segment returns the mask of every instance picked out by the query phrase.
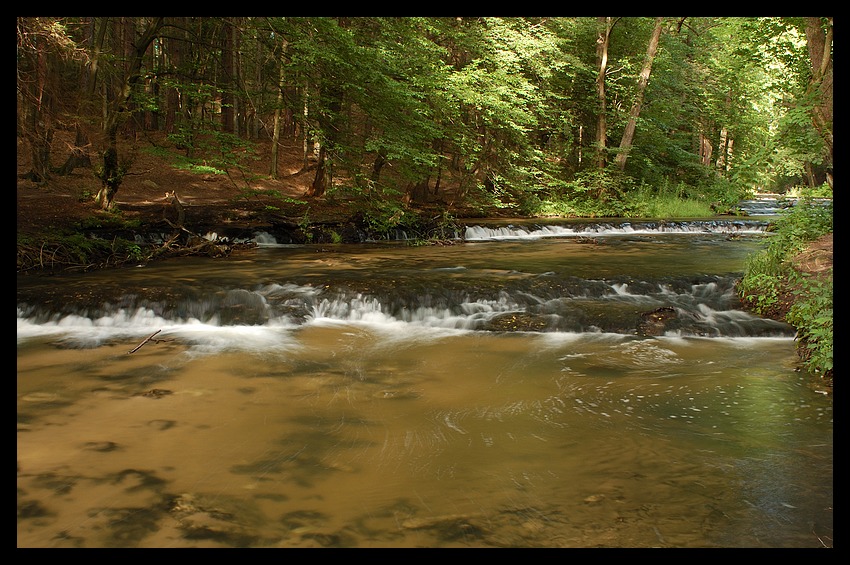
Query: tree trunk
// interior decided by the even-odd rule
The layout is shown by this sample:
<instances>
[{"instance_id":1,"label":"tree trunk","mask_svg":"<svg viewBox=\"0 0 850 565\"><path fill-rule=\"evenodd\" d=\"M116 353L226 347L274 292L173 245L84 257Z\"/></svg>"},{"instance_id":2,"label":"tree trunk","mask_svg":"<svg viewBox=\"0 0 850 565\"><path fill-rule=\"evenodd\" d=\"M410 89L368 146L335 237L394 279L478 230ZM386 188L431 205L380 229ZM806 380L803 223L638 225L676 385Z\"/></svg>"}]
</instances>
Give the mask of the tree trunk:
<instances>
[{"instance_id":1,"label":"tree trunk","mask_svg":"<svg viewBox=\"0 0 850 565\"><path fill-rule=\"evenodd\" d=\"M597 75L596 82L598 106L596 137L596 150L597 168L603 170L607 164L607 126L605 81L607 69L607 61L610 36L613 25L610 17L598 17L599 25L596 52L599 71Z\"/></svg>"},{"instance_id":2,"label":"tree trunk","mask_svg":"<svg viewBox=\"0 0 850 565\"><path fill-rule=\"evenodd\" d=\"M317 170L313 183L304 196L309 197L321 197L333 183L333 163L334 153L337 149L337 141L339 133L339 114L343 104L343 91L339 85L333 83L324 87L325 91L316 99L320 100L327 99L324 113L320 111L317 120L319 129L324 135L320 142Z\"/></svg>"},{"instance_id":3,"label":"tree trunk","mask_svg":"<svg viewBox=\"0 0 850 565\"><path fill-rule=\"evenodd\" d=\"M221 120L222 130L227 133L234 133L234 112L232 91L233 49L234 33L233 28L229 21L224 21L223 26L222 68L224 75L221 82L224 86L221 96Z\"/></svg>"},{"instance_id":4,"label":"tree trunk","mask_svg":"<svg viewBox=\"0 0 850 565\"><path fill-rule=\"evenodd\" d=\"M716 169L720 172L725 172L728 170L727 165L727 152L728 148L727 146L728 130L725 126L721 128L720 135L720 139L718 147L718 153L716 163Z\"/></svg>"},{"instance_id":5,"label":"tree trunk","mask_svg":"<svg viewBox=\"0 0 850 565\"><path fill-rule=\"evenodd\" d=\"M101 188L96 196L96 200L104 210L111 209L115 195L121 183L123 174L120 169L117 146L117 127L107 134L107 146L102 155L101 169L98 175L101 181Z\"/></svg>"},{"instance_id":6,"label":"tree trunk","mask_svg":"<svg viewBox=\"0 0 850 565\"><path fill-rule=\"evenodd\" d=\"M383 167L387 162L383 151L379 151L375 158L373 163L371 177L371 181L376 185L379 181L380 174Z\"/></svg>"},{"instance_id":7,"label":"tree trunk","mask_svg":"<svg viewBox=\"0 0 850 565\"><path fill-rule=\"evenodd\" d=\"M403 202L406 206L412 203L426 203L428 199L430 178L426 178L414 183L409 183L406 188L405 195L403 198Z\"/></svg>"},{"instance_id":8,"label":"tree trunk","mask_svg":"<svg viewBox=\"0 0 850 565\"><path fill-rule=\"evenodd\" d=\"M712 145L710 141L703 131L699 131L699 155L701 164L707 167L710 166L713 150Z\"/></svg>"},{"instance_id":9,"label":"tree trunk","mask_svg":"<svg viewBox=\"0 0 850 565\"><path fill-rule=\"evenodd\" d=\"M132 60L135 53L136 18L127 17L122 19L121 33L123 46L122 50L123 58L127 61L126 68L122 70L125 75L129 72L133 64ZM137 113L136 103L134 99L129 98L125 103L125 108L127 115L122 124L122 133L128 138L135 138L137 134L137 125L136 121ZM139 66L141 69L141 60Z\"/></svg>"},{"instance_id":10,"label":"tree trunk","mask_svg":"<svg viewBox=\"0 0 850 565\"><path fill-rule=\"evenodd\" d=\"M89 144L88 138L79 123L75 125L75 141L70 153L66 161L57 171L57 175L69 175L77 168L91 168L92 164L86 148Z\"/></svg>"},{"instance_id":11,"label":"tree trunk","mask_svg":"<svg viewBox=\"0 0 850 565\"><path fill-rule=\"evenodd\" d=\"M619 147L619 151L615 159L615 162L620 171L624 170L630 149L632 145L636 126L636 122L641 110L644 94L651 72L652 67L663 27L664 18L658 17L656 20L652 35L648 47L642 70L639 77L636 95L624 133Z\"/></svg>"},{"instance_id":12,"label":"tree trunk","mask_svg":"<svg viewBox=\"0 0 850 565\"><path fill-rule=\"evenodd\" d=\"M305 80L303 88L303 100L301 120L302 125L301 130L303 146L302 147L303 153L302 170L306 170L309 165L311 138L309 131L309 91Z\"/></svg>"},{"instance_id":13,"label":"tree trunk","mask_svg":"<svg viewBox=\"0 0 850 565\"><path fill-rule=\"evenodd\" d=\"M278 87L277 102L274 115L273 132L270 174L272 179L278 179L278 167L281 123L281 115L283 103L284 83L284 70L282 64L279 69L280 74Z\"/></svg>"},{"instance_id":14,"label":"tree trunk","mask_svg":"<svg viewBox=\"0 0 850 565\"><path fill-rule=\"evenodd\" d=\"M326 149L324 144L322 144L319 151L318 161L316 174L313 182L305 194L305 197L317 198L323 196L329 186L331 177L330 166L326 158Z\"/></svg>"},{"instance_id":15,"label":"tree trunk","mask_svg":"<svg viewBox=\"0 0 850 565\"><path fill-rule=\"evenodd\" d=\"M188 57L185 51L185 43L182 36L188 35L186 17L178 17L174 28L164 39L163 55L166 68L174 69L177 75L167 87L165 98L164 122L163 131L167 134L173 134L177 132L179 123L183 112L181 97L179 88L173 85L181 83L184 70L185 62Z\"/></svg>"},{"instance_id":16,"label":"tree trunk","mask_svg":"<svg viewBox=\"0 0 850 565\"><path fill-rule=\"evenodd\" d=\"M829 18L826 31L822 30L822 17L806 17L806 34L812 72L812 77L807 91L811 94L816 92L816 100L812 109L812 122L826 145L827 152L825 164L827 168L827 182L832 189L833 149L833 64L831 55L833 39L833 18Z\"/></svg>"},{"instance_id":17,"label":"tree trunk","mask_svg":"<svg viewBox=\"0 0 850 565\"><path fill-rule=\"evenodd\" d=\"M137 41L133 43L132 56L126 66L123 79L107 102L103 130L105 135L106 143L98 173L102 186L95 199L103 209L110 209L125 172L119 162L117 143L117 134L123 122L129 116L129 106L133 90L140 78L140 73L143 57L149 46L153 41L163 24L163 17L152 19Z\"/></svg>"},{"instance_id":18,"label":"tree trunk","mask_svg":"<svg viewBox=\"0 0 850 565\"><path fill-rule=\"evenodd\" d=\"M727 172L729 169L729 163L731 155L731 139L727 125L722 125L720 132L720 137L718 147L718 153L715 165L718 172L723 173ZM726 114L728 117L731 104L731 91L727 91L725 100Z\"/></svg>"}]
</instances>

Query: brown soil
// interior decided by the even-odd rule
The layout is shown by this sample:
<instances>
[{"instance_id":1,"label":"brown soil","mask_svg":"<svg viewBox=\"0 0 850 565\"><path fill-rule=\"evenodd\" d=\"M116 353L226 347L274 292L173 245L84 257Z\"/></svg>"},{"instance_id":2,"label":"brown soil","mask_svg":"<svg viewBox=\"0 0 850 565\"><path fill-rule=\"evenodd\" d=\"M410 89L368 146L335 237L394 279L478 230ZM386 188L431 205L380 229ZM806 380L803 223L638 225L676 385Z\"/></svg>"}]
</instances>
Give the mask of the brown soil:
<instances>
[{"instance_id":1,"label":"brown soil","mask_svg":"<svg viewBox=\"0 0 850 565\"><path fill-rule=\"evenodd\" d=\"M798 271L815 275L821 275L833 268L833 233L829 233L808 245L807 249L794 259L794 266Z\"/></svg>"},{"instance_id":2,"label":"brown soil","mask_svg":"<svg viewBox=\"0 0 850 565\"><path fill-rule=\"evenodd\" d=\"M171 200L165 194L173 191L185 207L187 224L217 218L221 221L250 224L263 222L269 214L299 218L305 214L309 202L310 216L327 219L346 214L345 206L327 199L304 200L303 204L292 203L285 199L301 199L313 180L316 166L304 168L300 146L285 146L279 159L278 180L270 179L271 142L261 142L257 144L258 159L248 161L254 180L247 181L241 173L235 172L230 176L222 174L201 174L177 168L174 160L152 154L149 150L158 147L173 149L160 135L146 137L131 144L127 142L121 150L123 155L133 155L132 165L115 196L114 205L126 221L137 220L144 224L160 224ZM89 168L79 168L67 176L54 175L46 184L38 185L21 177L30 170L30 149L19 138L17 154L17 229L19 233L36 233L50 227L59 228L72 226L81 220L103 214L93 199L99 188L99 182ZM55 136L51 160L54 167L64 163L68 155L72 136L59 131Z\"/></svg>"}]
</instances>

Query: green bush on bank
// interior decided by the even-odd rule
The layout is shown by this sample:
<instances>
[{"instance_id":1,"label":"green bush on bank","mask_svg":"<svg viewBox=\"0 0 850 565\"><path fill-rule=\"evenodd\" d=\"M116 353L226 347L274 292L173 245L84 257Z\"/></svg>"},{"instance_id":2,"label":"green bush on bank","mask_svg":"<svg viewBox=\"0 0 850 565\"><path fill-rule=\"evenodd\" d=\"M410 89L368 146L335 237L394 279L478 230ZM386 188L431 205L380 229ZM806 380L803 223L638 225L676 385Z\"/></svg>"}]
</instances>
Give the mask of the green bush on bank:
<instances>
[{"instance_id":1,"label":"green bush on bank","mask_svg":"<svg viewBox=\"0 0 850 565\"><path fill-rule=\"evenodd\" d=\"M784 319L797 329L801 357L807 370L813 373L831 374L833 367L833 281L831 269L823 278L814 279L794 268L792 259L805 248L808 243L833 231L833 208L831 203L825 204L812 200L812 192L803 190L797 204L786 211L770 228L772 235L765 248L749 257L744 275L738 285L738 294L756 313L764 314L776 306L783 289L793 289L794 300Z\"/></svg>"},{"instance_id":2,"label":"green bush on bank","mask_svg":"<svg viewBox=\"0 0 850 565\"><path fill-rule=\"evenodd\" d=\"M828 279L818 279L814 280L803 278L798 279L795 284L799 289L794 292L802 299L793 304L786 318L789 323L798 328L798 339L804 344L803 357L807 366L810 370L824 374L831 373L833 368L833 300L832 273L830 269Z\"/></svg>"}]
</instances>

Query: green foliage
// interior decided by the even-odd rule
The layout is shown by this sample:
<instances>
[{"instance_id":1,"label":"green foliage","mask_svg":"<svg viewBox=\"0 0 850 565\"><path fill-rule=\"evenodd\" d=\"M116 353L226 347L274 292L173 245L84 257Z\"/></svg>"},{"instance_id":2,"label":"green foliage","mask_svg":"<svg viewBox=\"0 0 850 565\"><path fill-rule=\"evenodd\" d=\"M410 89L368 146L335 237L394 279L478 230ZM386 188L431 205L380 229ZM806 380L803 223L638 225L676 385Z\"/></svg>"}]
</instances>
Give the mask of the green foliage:
<instances>
[{"instance_id":1,"label":"green foliage","mask_svg":"<svg viewBox=\"0 0 850 565\"><path fill-rule=\"evenodd\" d=\"M736 203L740 200L740 193L726 181L718 180L714 186L694 187L681 182L676 184L666 184L660 187L652 187L644 183L636 186L634 179L616 172L591 170L580 173L573 182L552 184L548 198L529 197L520 209L524 213L537 216L586 217L683 218L701 218L715 216L713 205L720 201Z\"/></svg>"},{"instance_id":2,"label":"green foliage","mask_svg":"<svg viewBox=\"0 0 850 565\"><path fill-rule=\"evenodd\" d=\"M122 239L117 239L113 244L113 253L119 257L121 262L127 261L132 262L136 262L143 261L146 257L146 256L141 247L135 243Z\"/></svg>"},{"instance_id":3,"label":"green foliage","mask_svg":"<svg viewBox=\"0 0 850 565\"><path fill-rule=\"evenodd\" d=\"M773 229L776 235L770 242L770 248L777 259L783 261L804 249L806 244L825 234L833 231L833 207L831 202L823 204L813 200L806 194L798 200L797 204L786 210L774 224Z\"/></svg>"},{"instance_id":4,"label":"green foliage","mask_svg":"<svg viewBox=\"0 0 850 565\"><path fill-rule=\"evenodd\" d=\"M96 195L97 191L86 188L81 190L79 195L77 198L77 202L89 202L94 199L95 195Z\"/></svg>"},{"instance_id":5,"label":"green foliage","mask_svg":"<svg viewBox=\"0 0 850 565\"><path fill-rule=\"evenodd\" d=\"M642 201L636 201L630 209L636 211L640 210L640 213L629 214L639 217L654 218L702 218L711 217L714 213L710 204L703 200L690 199L666 195L660 195L648 200Z\"/></svg>"},{"instance_id":6,"label":"green foliage","mask_svg":"<svg viewBox=\"0 0 850 565\"><path fill-rule=\"evenodd\" d=\"M782 289L793 289L795 299L786 316L786 321L797 329L800 346L804 353L803 358L808 371L825 373L832 370L833 333L832 274L831 269L825 276L812 279L794 269L791 261L808 243L833 230L832 206L814 202L806 196L774 223L773 233L765 248L749 257L744 275L737 288L738 295L758 313L765 313L775 306Z\"/></svg>"},{"instance_id":7,"label":"green foliage","mask_svg":"<svg viewBox=\"0 0 850 565\"><path fill-rule=\"evenodd\" d=\"M198 163L185 158L183 159L179 159L175 167L180 170L184 170L199 174L211 174L222 175L227 174L225 170L216 167L205 163Z\"/></svg>"},{"instance_id":8,"label":"green foliage","mask_svg":"<svg viewBox=\"0 0 850 565\"><path fill-rule=\"evenodd\" d=\"M790 272L789 260L805 248L806 244L833 230L832 204L825 205L813 202L804 198L796 205L786 211L770 228L772 234L765 248L755 253L748 258L745 274L740 286L743 295L773 286L778 287L781 279L788 276Z\"/></svg>"},{"instance_id":9,"label":"green foliage","mask_svg":"<svg viewBox=\"0 0 850 565\"><path fill-rule=\"evenodd\" d=\"M333 178L364 186L363 177L386 189L440 175L460 187L458 204L496 206L576 215L625 214L648 207L629 193L642 184L658 187L653 193L672 214L694 214L689 207L677 212L666 186L681 187L674 198L733 204L738 189L777 188L800 180L806 166L829 166L822 136L812 125L812 111L822 103L817 90L807 88L811 67L801 18L757 17L693 17L668 20L645 95L626 172L634 181L633 187L605 171L585 172L592 158L601 103L596 90L598 18L589 17L281 17L228 19L213 17L167 22L169 42L157 38L138 72L122 84L126 45L108 35L99 54L98 82L81 88L80 77L88 54L91 21L80 18L56 18L47 44L20 44L19 91L36 83L32 59L37 47L64 64L53 65L48 83L73 98L74 115L46 116L43 123L87 122L96 127L119 94L112 85L129 85L127 100L135 113L154 112L177 120L169 139L185 154L174 166L199 173L222 175L248 185L253 178L248 163L256 156L251 142L221 130L222 108L237 110L241 132L268 130L275 111L284 110L286 133L299 143L321 142L327 151ZM613 155L629 114L654 17L613 18L605 79L608 158ZM222 68L225 25L240 50L238 76ZM718 160L725 142L734 142L728 160ZM122 165L111 179L100 179L118 184L127 168ZM128 18L128 24L148 25L147 18ZM34 19L26 25L50 25L50 19ZM379 154L387 166L371 172Z\"/></svg>"},{"instance_id":10,"label":"green foliage","mask_svg":"<svg viewBox=\"0 0 850 565\"><path fill-rule=\"evenodd\" d=\"M804 352L803 357L807 368L814 373L825 373L833 369L833 296L832 271L830 270L827 277L814 279L804 277L798 274L791 278L791 283L799 288L793 292L798 297L786 317L787 321L798 329L797 337Z\"/></svg>"},{"instance_id":11,"label":"green foliage","mask_svg":"<svg viewBox=\"0 0 850 565\"><path fill-rule=\"evenodd\" d=\"M805 199L831 199L833 195L832 187L825 183L817 187L799 186L791 187L786 193L787 196Z\"/></svg>"},{"instance_id":12,"label":"green foliage","mask_svg":"<svg viewBox=\"0 0 850 565\"><path fill-rule=\"evenodd\" d=\"M738 287L738 291L744 300L749 304L753 311L759 314L765 314L777 305L780 287L782 282L780 278L763 272L754 272L743 278Z\"/></svg>"},{"instance_id":13,"label":"green foliage","mask_svg":"<svg viewBox=\"0 0 850 565\"><path fill-rule=\"evenodd\" d=\"M121 210L116 206L109 210L97 210L94 214L79 221L77 225L80 230L103 229L132 229L138 227L140 223L139 219L128 220L122 216Z\"/></svg>"},{"instance_id":14,"label":"green foliage","mask_svg":"<svg viewBox=\"0 0 850 565\"><path fill-rule=\"evenodd\" d=\"M232 180L232 173L238 172L247 183L254 178L246 161L257 159L256 150L253 143L236 135L219 131L215 129L200 128L196 123L188 126L181 126L176 133L170 134L168 138L178 147L186 150L188 155L176 157L176 168L202 174L226 175Z\"/></svg>"},{"instance_id":15,"label":"green foliage","mask_svg":"<svg viewBox=\"0 0 850 565\"><path fill-rule=\"evenodd\" d=\"M396 230L402 230L409 225L413 218L413 214L407 215L405 208L398 202L382 200L372 200L369 204L362 208L360 212L363 226L366 228L367 232L377 239L386 238L392 232Z\"/></svg>"}]
</instances>

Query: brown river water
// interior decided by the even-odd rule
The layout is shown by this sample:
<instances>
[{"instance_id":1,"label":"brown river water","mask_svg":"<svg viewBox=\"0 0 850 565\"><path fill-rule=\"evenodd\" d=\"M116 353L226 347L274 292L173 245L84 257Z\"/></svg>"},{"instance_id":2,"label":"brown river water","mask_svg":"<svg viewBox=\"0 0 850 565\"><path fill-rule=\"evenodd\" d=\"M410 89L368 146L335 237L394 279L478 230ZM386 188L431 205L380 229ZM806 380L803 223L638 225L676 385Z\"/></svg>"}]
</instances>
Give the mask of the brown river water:
<instances>
[{"instance_id":1,"label":"brown river water","mask_svg":"<svg viewBox=\"0 0 850 565\"><path fill-rule=\"evenodd\" d=\"M749 255L769 237L757 223L660 226L585 224L579 235L565 225L472 227L455 246L416 246L397 241L344 245L278 245L259 235L260 246L223 259L181 259L116 271L18 279L17 354L17 547L28 547L352 547L683 547L832 548L833 526L833 398L799 367L792 328L742 312L732 289Z\"/></svg>"}]
</instances>

